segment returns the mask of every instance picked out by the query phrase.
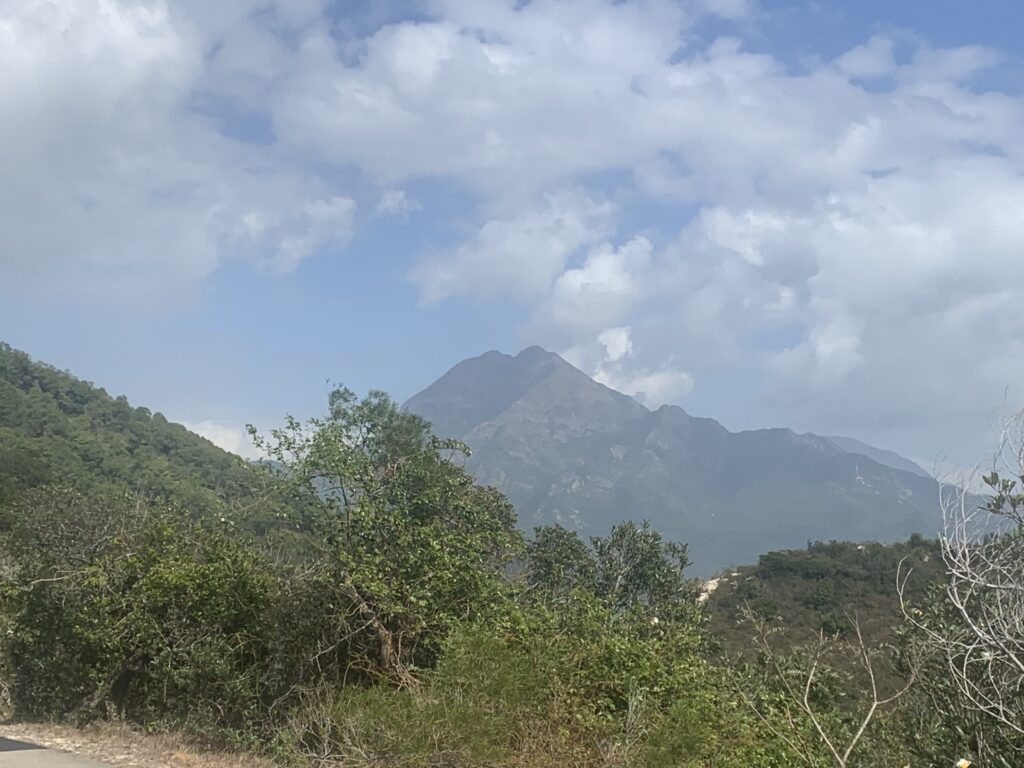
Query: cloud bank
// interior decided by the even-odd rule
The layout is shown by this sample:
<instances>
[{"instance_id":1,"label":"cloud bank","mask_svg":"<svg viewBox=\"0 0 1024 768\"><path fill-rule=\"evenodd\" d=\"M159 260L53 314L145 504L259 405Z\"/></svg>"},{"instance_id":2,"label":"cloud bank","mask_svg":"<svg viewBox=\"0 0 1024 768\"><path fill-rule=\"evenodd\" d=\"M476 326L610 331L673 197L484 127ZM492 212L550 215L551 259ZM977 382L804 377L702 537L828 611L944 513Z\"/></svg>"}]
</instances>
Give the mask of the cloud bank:
<instances>
[{"instance_id":1,"label":"cloud bank","mask_svg":"<svg viewBox=\"0 0 1024 768\"><path fill-rule=\"evenodd\" d=\"M0 142L0 268L13 284L76 295L165 296L191 291L229 260L286 273L323 250L344 250L365 209L378 221L420 210L405 188L423 180L471 195L471 232L417 255L409 271L425 306L459 296L517 302L530 312L523 339L553 347L607 383L650 402L684 402L728 371L745 380L746 395L768 419L919 439L974 433L1003 388L1024 377L1024 98L982 86L984 72L1002 65L1000 53L980 47L935 48L910 35L877 35L839 55L794 66L749 45L744 37L765 15L753 2L439 0L416 5L415 21L382 12L379 24L336 16L326 3L241 0L220 3L94 0L0 4ZM360 183L338 182L337 168L350 169ZM709 37L708 21L729 32Z\"/></svg>"}]
</instances>

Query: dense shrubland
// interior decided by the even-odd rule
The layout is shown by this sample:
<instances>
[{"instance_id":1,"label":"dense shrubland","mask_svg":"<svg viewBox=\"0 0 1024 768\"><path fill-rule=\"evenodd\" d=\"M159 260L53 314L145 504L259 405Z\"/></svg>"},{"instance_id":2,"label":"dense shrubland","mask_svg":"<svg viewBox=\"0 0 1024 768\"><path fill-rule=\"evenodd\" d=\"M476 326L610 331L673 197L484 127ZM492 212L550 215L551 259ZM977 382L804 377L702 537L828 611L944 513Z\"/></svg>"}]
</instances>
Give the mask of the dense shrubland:
<instances>
[{"instance_id":1,"label":"dense shrubland","mask_svg":"<svg viewBox=\"0 0 1024 768\"><path fill-rule=\"evenodd\" d=\"M1020 761L1020 693L1003 674L1001 718L964 696L964 682L951 675L973 617L950 604L944 566L949 547L917 539L896 547L828 545L769 556L711 600L711 613L686 575L687 550L643 525L624 523L589 543L560 527L539 528L524 541L508 503L495 491L477 486L461 467L464 446L432 437L428 425L376 392L361 400L342 388L331 395L327 416L256 437L270 460L258 467L231 466L231 483L194 477L195 489L179 493L189 474L149 466L145 482L119 482L139 455L108 444L112 433L88 419L80 425L103 449L41 449L44 470L11 472L0 508L0 697L13 717L81 722L109 718L268 753L280 764L414 766L810 766L950 765L961 756L1004 767ZM37 447L56 435L8 417L6 427ZM1014 510L1024 503L1015 488L996 478L993 505ZM37 398L59 432L66 395ZM918 568L904 590L905 622L895 590L900 563ZM1012 547L1020 540L1019 525L985 540ZM29 391L52 392L61 376L28 382ZM992 682L972 660L968 680ZM66 478L58 470L65 454L76 469ZM73 407L72 421L91 413L87 402ZM1017 657L1001 655L1004 673Z\"/></svg>"}]
</instances>

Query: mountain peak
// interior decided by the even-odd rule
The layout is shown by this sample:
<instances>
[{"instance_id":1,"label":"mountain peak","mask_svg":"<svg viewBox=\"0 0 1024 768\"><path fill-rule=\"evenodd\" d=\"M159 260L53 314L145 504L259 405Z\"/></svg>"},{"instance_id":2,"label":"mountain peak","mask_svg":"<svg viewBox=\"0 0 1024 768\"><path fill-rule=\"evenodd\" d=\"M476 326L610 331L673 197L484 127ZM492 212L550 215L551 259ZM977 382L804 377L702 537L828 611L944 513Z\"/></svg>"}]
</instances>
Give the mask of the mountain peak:
<instances>
[{"instance_id":1,"label":"mountain peak","mask_svg":"<svg viewBox=\"0 0 1024 768\"><path fill-rule=\"evenodd\" d=\"M507 414L515 414L519 418L571 421L577 424L614 422L645 408L630 398L595 381L557 354L536 346L529 346L514 356L496 351L490 351L457 364L430 386L407 401L404 407L430 421L436 434L464 438L477 427Z\"/></svg>"},{"instance_id":2,"label":"mountain peak","mask_svg":"<svg viewBox=\"0 0 1024 768\"><path fill-rule=\"evenodd\" d=\"M778 428L731 433L714 419L690 416L679 406L666 405L652 412L634 400L593 380L556 354L533 345L513 356L493 351L458 364L428 388L409 400L405 407L430 421L437 435L464 439L474 451L466 465L480 483L497 486L514 503L524 527L556 522L588 534L602 534L622 518L648 519L665 535L690 543L697 571L710 572L728 563L749 561L764 551L801 546L808 540L837 538L896 540L916 531L930 533L937 529L937 484L864 444Z\"/></svg>"},{"instance_id":3,"label":"mountain peak","mask_svg":"<svg viewBox=\"0 0 1024 768\"><path fill-rule=\"evenodd\" d=\"M566 362L560 355L549 351L537 345L532 345L525 348L516 355L514 359L520 359L526 361L541 359L555 359Z\"/></svg>"}]
</instances>

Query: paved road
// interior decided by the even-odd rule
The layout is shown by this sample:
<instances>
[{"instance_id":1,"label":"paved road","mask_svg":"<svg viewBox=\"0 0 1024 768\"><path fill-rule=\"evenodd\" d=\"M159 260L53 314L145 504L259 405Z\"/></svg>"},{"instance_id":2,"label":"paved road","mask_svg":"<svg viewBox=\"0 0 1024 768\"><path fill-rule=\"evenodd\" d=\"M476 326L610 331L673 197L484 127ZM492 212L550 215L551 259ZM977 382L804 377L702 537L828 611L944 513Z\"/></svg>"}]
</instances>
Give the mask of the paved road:
<instances>
[{"instance_id":1,"label":"paved road","mask_svg":"<svg viewBox=\"0 0 1024 768\"><path fill-rule=\"evenodd\" d=\"M0 737L0 768L108 768L102 764L88 759L62 752L46 749L33 744L22 742Z\"/></svg>"}]
</instances>

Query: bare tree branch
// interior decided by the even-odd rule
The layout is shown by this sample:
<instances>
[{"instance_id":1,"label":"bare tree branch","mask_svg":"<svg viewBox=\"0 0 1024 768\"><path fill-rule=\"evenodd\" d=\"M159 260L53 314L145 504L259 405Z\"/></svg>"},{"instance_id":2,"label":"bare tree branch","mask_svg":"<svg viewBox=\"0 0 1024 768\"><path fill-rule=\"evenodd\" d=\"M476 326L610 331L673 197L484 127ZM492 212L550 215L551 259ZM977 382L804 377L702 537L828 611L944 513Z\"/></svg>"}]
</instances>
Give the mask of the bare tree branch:
<instances>
[{"instance_id":1,"label":"bare tree branch","mask_svg":"<svg viewBox=\"0 0 1024 768\"><path fill-rule=\"evenodd\" d=\"M991 490L987 503L981 505L969 489L969 477L954 484L943 484L940 499L944 522L940 543L946 569L945 604L948 614L943 621L926 621L921 610L905 602L905 576L898 582L903 613L945 662L945 666L966 710L982 713L1013 734L1024 735L1024 411L1000 423L992 473L981 478Z\"/></svg>"}]
</instances>

